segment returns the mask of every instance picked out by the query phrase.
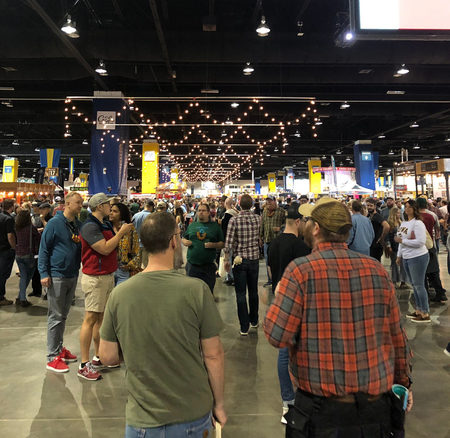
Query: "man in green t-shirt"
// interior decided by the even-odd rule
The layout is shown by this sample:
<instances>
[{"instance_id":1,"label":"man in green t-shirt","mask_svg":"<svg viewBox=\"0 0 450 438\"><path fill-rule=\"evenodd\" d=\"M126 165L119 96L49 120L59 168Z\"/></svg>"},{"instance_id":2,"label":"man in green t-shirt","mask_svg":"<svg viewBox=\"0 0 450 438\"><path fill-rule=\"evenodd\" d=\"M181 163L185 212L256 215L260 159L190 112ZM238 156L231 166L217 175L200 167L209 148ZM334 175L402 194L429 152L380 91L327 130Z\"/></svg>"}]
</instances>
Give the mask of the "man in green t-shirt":
<instances>
[{"instance_id":1,"label":"man in green t-shirt","mask_svg":"<svg viewBox=\"0 0 450 438\"><path fill-rule=\"evenodd\" d=\"M118 364L120 347L127 368L126 381L128 400L126 407L126 438L135 438L139 436L162 436L163 430L166 436L187 436L188 431L197 431L192 437L212 436L212 421L217 421L223 426L227 419L224 407L224 352L219 336L222 322L212 296L205 283L195 278L187 277L176 271L182 264L180 233L173 215L163 212L150 215L142 225L140 234L142 243L149 256L149 262L144 271L134 276L114 289L108 301L100 334L100 360L105 365ZM215 419L211 419L211 409Z\"/></svg>"},{"instance_id":2,"label":"man in green t-shirt","mask_svg":"<svg viewBox=\"0 0 450 438\"><path fill-rule=\"evenodd\" d=\"M210 206L206 203L202 203L198 206L197 213L197 221L191 223L187 229L182 240L183 244L188 247L187 257L186 272L188 276L198 278L204 281L209 287L212 294L215 286L217 268L215 263L216 251L224 248L224 237L221 227L215 222L211 221L210 214Z\"/></svg>"}]
</instances>

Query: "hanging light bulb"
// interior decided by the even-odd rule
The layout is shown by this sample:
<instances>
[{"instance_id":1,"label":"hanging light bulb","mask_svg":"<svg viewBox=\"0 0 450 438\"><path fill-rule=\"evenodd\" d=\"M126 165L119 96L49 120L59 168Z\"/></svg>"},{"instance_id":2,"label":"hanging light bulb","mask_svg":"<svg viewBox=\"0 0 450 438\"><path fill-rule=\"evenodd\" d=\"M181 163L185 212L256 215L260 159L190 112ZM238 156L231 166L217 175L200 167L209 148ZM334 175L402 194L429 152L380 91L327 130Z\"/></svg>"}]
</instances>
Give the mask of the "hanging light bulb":
<instances>
[{"instance_id":1,"label":"hanging light bulb","mask_svg":"<svg viewBox=\"0 0 450 438\"><path fill-rule=\"evenodd\" d=\"M409 73L409 69L407 68L405 64L402 64L400 68L397 70L397 74L402 76L407 74Z\"/></svg>"},{"instance_id":2,"label":"hanging light bulb","mask_svg":"<svg viewBox=\"0 0 450 438\"><path fill-rule=\"evenodd\" d=\"M95 70L98 74L102 76L106 76L108 75L105 64L103 60L100 60L99 63L98 67Z\"/></svg>"},{"instance_id":3,"label":"hanging light bulb","mask_svg":"<svg viewBox=\"0 0 450 438\"><path fill-rule=\"evenodd\" d=\"M247 76L251 75L254 71L254 69L250 63L251 62L246 62L246 63L243 69L243 74Z\"/></svg>"},{"instance_id":4,"label":"hanging light bulb","mask_svg":"<svg viewBox=\"0 0 450 438\"><path fill-rule=\"evenodd\" d=\"M78 32L76 28L76 23L71 21L71 16L67 15L66 21L61 28L62 31L72 38L79 38L79 36Z\"/></svg>"},{"instance_id":5,"label":"hanging light bulb","mask_svg":"<svg viewBox=\"0 0 450 438\"><path fill-rule=\"evenodd\" d=\"M266 21L264 14L261 18L261 22L260 23L256 30L258 36L262 37L266 37L270 33L270 29Z\"/></svg>"}]
</instances>

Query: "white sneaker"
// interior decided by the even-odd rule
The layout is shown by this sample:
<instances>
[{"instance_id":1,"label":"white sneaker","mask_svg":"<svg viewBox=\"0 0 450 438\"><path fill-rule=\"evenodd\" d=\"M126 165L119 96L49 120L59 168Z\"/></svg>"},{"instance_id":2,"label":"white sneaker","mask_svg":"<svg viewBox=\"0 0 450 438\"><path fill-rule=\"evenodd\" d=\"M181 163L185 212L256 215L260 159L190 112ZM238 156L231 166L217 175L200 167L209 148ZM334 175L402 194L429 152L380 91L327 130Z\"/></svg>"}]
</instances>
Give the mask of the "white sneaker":
<instances>
[{"instance_id":1,"label":"white sneaker","mask_svg":"<svg viewBox=\"0 0 450 438\"><path fill-rule=\"evenodd\" d=\"M289 407L284 407L283 405L282 412L281 423L283 424L287 424L287 422L285 418L284 417L285 413L286 415L289 410Z\"/></svg>"}]
</instances>

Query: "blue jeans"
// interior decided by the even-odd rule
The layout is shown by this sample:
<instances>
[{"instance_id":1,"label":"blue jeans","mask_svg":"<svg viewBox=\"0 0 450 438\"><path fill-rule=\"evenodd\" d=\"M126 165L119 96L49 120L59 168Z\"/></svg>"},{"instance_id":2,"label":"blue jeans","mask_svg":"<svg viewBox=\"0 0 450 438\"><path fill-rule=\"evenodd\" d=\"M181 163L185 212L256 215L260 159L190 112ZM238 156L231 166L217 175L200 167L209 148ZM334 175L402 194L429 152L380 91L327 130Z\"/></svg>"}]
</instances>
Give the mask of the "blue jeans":
<instances>
[{"instance_id":1,"label":"blue jeans","mask_svg":"<svg viewBox=\"0 0 450 438\"><path fill-rule=\"evenodd\" d=\"M294 404L295 394L289 373L289 350L287 347L279 350L278 361L278 374L281 392L281 397L283 402L287 404Z\"/></svg>"},{"instance_id":2,"label":"blue jeans","mask_svg":"<svg viewBox=\"0 0 450 438\"><path fill-rule=\"evenodd\" d=\"M269 243L264 243L263 248L265 261L266 265L266 268L268 281L270 284L272 280L270 274L269 275L268 264L268 250L270 245L270 241Z\"/></svg>"},{"instance_id":3,"label":"blue jeans","mask_svg":"<svg viewBox=\"0 0 450 438\"><path fill-rule=\"evenodd\" d=\"M259 260L255 260L243 259L241 264L237 265L233 268L238 316L240 323L241 332L248 332L250 323L255 324L258 322L258 309L259 305L258 286L259 264ZM247 307L247 287L248 289L249 301Z\"/></svg>"},{"instance_id":4,"label":"blue jeans","mask_svg":"<svg viewBox=\"0 0 450 438\"><path fill-rule=\"evenodd\" d=\"M144 428L135 427L128 425L126 427L125 438L180 438L185 437L198 438L202 438L206 436L212 436L212 426L211 413L208 414L197 420L191 422L165 425L160 427Z\"/></svg>"},{"instance_id":5,"label":"blue jeans","mask_svg":"<svg viewBox=\"0 0 450 438\"><path fill-rule=\"evenodd\" d=\"M390 268L391 266L391 274L392 282L396 283L399 282L405 282L406 280L406 274L404 269L403 264L397 265L396 261L397 257L397 252L392 252L390 256L391 263Z\"/></svg>"},{"instance_id":6,"label":"blue jeans","mask_svg":"<svg viewBox=\"0 0 450 438\"><path fill-rule=\"evenodd\" d=\"M185 267L187 275L191 277L198 278L202 280L207 284L210 289L211 293L213 293L216 280L216 267L215 263L211 263L202 265L194 265L189 262L187 262Z\"/></svg>"},{"instance_id":7,"label":"blue jeans","mask_svg":"<svg viewBox=\"0 0 450 438\"><path fill-rule=\"evenodd\" d=\"M416 304L416 307L420 312L428 314L429 312L428 294L424 285L426 271L429 260L429 254L427 253L423 255L409 259L403 259L403 264L407 277L412 285Z\"/></svg>"},{"instance_id":8,"label":"blue jeans","mask_svg":"<svg viewBox=\"0 0 450 438\"><path fill-rule=\"evenodd\" d=\"M122 283L128 279L130 278L130 273L129 271L119 268L115 271L114 276L115 284L116 286L121 283Z\"/></svg>"},{"instance_id":9,"label":"blue jeans","mask_svg":"<svg viewBox=\"0 0 450 438\"><path fill-rule=\"evenodd\" d=\"M19 294L18 299L21 301L26 301L26 290L30 282L33 277L36 267L36 260L31 254L26 256L16 256L16 260L19 270L20 274L19 289Z\"/></svg>"}]
</instances>

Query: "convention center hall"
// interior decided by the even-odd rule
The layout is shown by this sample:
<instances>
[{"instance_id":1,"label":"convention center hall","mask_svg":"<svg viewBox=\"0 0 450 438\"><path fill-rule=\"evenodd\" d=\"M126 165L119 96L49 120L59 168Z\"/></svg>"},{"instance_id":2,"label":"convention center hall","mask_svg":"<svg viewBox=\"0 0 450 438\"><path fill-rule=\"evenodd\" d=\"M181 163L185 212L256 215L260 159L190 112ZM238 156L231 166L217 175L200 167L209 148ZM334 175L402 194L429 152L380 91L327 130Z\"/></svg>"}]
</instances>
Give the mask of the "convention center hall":
<instances>
[{"instance_id":1,"label":"convention center hall","mask_svg":"<svg viewBox=\"0 0 450 438\"><path fill-rule=\"evenodd\" d=\"M0 368L4 376L0 389L0 438L450 438L450 218L450 0L37 0L0 0L0 356Z\"/></svg>"}]
</instances>

